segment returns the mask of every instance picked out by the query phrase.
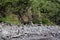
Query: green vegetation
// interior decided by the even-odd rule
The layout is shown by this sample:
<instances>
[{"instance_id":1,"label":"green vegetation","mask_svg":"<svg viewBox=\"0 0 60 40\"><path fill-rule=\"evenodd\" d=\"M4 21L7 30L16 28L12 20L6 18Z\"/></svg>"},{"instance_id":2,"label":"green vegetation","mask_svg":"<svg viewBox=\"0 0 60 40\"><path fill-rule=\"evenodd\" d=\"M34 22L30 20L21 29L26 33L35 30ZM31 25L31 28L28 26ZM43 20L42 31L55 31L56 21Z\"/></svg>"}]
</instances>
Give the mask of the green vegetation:
<instances>
[{"instance_id":1,"label":"green vegetation","mask_svg":"<svg viewBox=\"0 0 60 40\"><path fill-rule=\"evenodd\" d=\"M42 22L44 24L50 24L54 25L55 24L60 25L60 0L0 0L0 23L2 21L3 22L12 23L13 24L17 24L24 23L25 22L24 19L27 19L26 23L27 22L31 22L32 21L34 23L40 24L38 23Z\"/></svg>"}]
</instances>

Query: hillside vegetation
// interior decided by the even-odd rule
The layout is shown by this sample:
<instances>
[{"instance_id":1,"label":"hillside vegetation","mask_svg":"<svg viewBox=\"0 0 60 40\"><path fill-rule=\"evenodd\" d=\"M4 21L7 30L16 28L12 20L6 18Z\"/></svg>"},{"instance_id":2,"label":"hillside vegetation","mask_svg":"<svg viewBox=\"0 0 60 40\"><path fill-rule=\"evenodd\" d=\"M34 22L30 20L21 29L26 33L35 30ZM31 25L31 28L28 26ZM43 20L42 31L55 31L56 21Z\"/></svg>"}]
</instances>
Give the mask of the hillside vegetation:
<instances>
[{"instance_id":1,"label":"hillside vegetation","mask_svg":"<svg viewBox=\"0 0 60 40\"><path fill-rule=\"evenodd\" d=\"M13 24L18 24L16 25L23 23L25 24L26 23L30 24L32 21L35 25L35 22L37 24L44 23L42 24L46 24L50 25L48 24L52 25L56 25L54 24L59 25L60 25L60 0L0 0L0 22L5 22Z\"/></svg>"}]
</instances>

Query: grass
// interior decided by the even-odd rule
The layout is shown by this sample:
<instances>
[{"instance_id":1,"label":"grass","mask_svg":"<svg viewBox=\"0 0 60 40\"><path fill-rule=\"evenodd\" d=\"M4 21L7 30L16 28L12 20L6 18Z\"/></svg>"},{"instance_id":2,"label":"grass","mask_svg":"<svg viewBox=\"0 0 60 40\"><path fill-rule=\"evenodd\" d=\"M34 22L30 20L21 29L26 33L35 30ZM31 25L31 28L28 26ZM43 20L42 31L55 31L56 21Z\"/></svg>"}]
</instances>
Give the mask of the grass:
<instances>
[{"instance_id":1,"label":"grass","mask_svg":"<svg viewBox=\"0 0 60 40\"><path fill-rule=\"evenodd\" d=\"M11 24L15 24L19 25L20 24L20 20L19 22L17 15L11 14L13 15L6 16L5 18L1 17L3 18L0 18L0 21L6 22Z\"/></svg>"}]
</instances>

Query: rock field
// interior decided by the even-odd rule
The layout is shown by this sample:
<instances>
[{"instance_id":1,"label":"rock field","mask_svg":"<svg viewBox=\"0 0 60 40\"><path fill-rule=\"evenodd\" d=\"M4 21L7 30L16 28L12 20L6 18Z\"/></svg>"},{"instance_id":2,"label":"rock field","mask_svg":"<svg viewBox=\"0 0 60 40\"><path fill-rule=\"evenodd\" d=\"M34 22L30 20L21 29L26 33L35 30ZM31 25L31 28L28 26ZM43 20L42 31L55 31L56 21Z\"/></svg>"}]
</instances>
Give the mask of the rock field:
<instances>
[{"instance_id":1,"label":"rock field","mask_svg":"<svg viewBox=\"0 0 60 40\"><path fill-rule=\"evenodd\" d=\"M0 40L60 40L60 27L58 26L49 26L45 25L45 26L42 25L38 26L37 24L29 25L21 25L23 24L19 25L16 25L4 23L0 23Z\"/></svg>"}]
</instances>

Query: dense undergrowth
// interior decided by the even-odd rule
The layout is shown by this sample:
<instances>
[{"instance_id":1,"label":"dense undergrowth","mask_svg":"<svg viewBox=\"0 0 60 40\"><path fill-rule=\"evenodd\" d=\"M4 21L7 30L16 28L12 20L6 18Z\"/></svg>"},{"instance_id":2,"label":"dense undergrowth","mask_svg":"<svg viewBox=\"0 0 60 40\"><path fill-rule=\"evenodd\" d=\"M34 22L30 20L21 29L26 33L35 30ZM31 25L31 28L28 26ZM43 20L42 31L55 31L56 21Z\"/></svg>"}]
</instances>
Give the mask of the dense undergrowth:
<instances>
[{"instance_id":1,"label":"dense undergrowth","mask_svg":"<svg viewBox=\"0 0 60 40\"><path fill-rule=\"evenodd\" d=\"M30 22L32 21L35 25L35 23L40 24L41 23L46 24L50 25L49 24L53 25L58 24L56 25L60 25L60 0L0 0L0 22L5 22L14 24L18 24L26 22ZM26 18L26 21L25 20Z\"/></svg>"}]
</instances>

